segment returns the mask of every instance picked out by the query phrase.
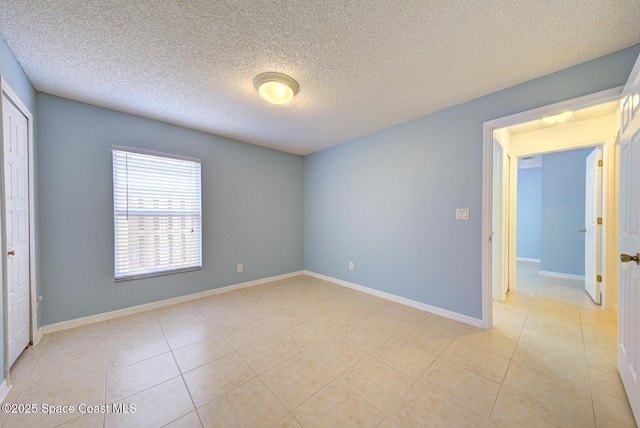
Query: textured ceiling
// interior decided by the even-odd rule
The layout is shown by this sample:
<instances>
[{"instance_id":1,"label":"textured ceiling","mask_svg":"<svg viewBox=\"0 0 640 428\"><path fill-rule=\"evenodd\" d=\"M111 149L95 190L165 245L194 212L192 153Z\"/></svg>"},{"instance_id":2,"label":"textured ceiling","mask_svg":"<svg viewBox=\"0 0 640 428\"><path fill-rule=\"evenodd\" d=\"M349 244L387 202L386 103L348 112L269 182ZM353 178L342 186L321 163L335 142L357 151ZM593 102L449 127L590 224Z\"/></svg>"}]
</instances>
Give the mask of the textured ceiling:
<instances>
[{"instance_id":1,"label":"textured ceiling","mask_svg":"<svg viewBox=\"0 0 640 428\"><path fill-rule=\"evenodd\" d=\"M347 0L339 1L151 0L0 0L0 32L37 90L297 154L311 153L640 43L640 2L636 0ZM252 85L253 78L264 71L278 71L291 75L300 83L300 92L289 105L271 106L258 97Z\"/></svg>"}]
</instances>

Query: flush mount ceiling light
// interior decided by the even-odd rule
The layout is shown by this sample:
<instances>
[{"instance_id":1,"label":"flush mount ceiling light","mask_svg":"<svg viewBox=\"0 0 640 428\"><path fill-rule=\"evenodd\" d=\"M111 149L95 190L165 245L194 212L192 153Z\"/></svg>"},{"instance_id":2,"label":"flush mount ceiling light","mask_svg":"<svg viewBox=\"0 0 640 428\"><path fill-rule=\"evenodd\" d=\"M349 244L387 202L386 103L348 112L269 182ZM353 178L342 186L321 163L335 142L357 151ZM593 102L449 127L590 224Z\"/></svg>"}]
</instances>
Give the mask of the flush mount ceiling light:
<instances>
[{"instance_id":1,"label":"flush mount ceiling light","mask_svg":"<svg viewBox=\"0 0 640 428\"><path fill-rule=\"evenodd\" d=\"M573 115L574 111L568 111L562 113L550 116L544 117L543 116L542 121L548 124L556 124L564 122L566 120Z\"/></svg>"},{"instance_id":2,"label":"flush mount ceiling light","mask_svg":"<svg viewBox=\"0 0 640 428\"><path fill-rule=\"evenodd\" d=\"M253 82L256 89L261 96L267 101L274 104L284 104L290 101L299 91L299 85L294 79L284 74L275 72L266 72L256 76Z\"/></svg>"}]
</instances>

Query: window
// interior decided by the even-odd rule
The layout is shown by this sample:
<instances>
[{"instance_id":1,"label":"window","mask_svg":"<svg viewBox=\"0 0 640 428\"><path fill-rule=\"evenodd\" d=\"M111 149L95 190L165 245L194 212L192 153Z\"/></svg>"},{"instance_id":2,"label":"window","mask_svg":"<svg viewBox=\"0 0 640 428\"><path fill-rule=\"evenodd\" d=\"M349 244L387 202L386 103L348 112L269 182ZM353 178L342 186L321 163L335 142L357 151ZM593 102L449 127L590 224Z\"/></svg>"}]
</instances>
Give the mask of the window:
<instances>
[{"instance_id":1,"label":"window","mask_svg":"<svg viewBox=\"0 0 640 428\"><path fill-rule=\"evenodd\" d=\"M202 268L201 243L201 160L113 146L113 157L114 223L115 257L115 275L116 281L197 269Z\"/></svg>"}]
</instances>

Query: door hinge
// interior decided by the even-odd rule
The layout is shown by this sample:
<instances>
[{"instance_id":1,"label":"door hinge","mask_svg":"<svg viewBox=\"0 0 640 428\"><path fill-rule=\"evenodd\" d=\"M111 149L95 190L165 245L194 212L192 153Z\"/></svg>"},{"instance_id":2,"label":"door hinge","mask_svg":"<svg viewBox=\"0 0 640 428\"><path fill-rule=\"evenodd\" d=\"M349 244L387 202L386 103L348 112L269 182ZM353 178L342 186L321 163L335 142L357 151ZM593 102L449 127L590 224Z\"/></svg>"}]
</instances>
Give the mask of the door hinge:
<instances>
[{"instance_id":1,"label":"door hinge","mask_svg":"<svg viewBox=\"0 0 640 428\"><path fill-rule=\"evenodd\" d=\"M598 225L602 225L603 223L602 217L598 217L597 219L597 223Z\"/></svg>"},{"instance_id":2,"label":"door hinge","mask_svg":"<svg viewBox=\"0 0 640 428\"><path fill-rule=\"evenodd\" d=\"M602 281L602 277L601 275L597 275L596 280L597 282L601 283Z\"/></svg>"},{"instance_id":3,"label":"door hinge","mask_svg":"<svg viewBox=\"0 0 640 428\"><path fill-rule=\"evenodd\" d=\"M599 167L603 167L603 160L598 160L598 165Z\"/></svg>"}]
</instances>

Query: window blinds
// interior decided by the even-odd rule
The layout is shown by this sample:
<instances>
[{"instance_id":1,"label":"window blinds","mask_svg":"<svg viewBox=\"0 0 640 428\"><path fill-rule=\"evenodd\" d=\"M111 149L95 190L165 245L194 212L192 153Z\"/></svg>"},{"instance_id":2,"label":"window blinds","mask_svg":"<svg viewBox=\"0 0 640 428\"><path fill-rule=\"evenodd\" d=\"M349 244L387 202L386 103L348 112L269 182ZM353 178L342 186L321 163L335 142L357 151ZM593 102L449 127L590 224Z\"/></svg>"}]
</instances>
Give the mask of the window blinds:
<instances>
[{"instance_id":1,"label":"window blinds","mask_svg":"<svg viewBox=\"0 0 640 428\"><path fill-rule=\"evenodd\" d=\"M114 228L115 252L115 280L130 279L202 268L201 231L201 165L198 159L184 158L114 146L112 150L113 158Z\"/></svg>"}]
</instances>

